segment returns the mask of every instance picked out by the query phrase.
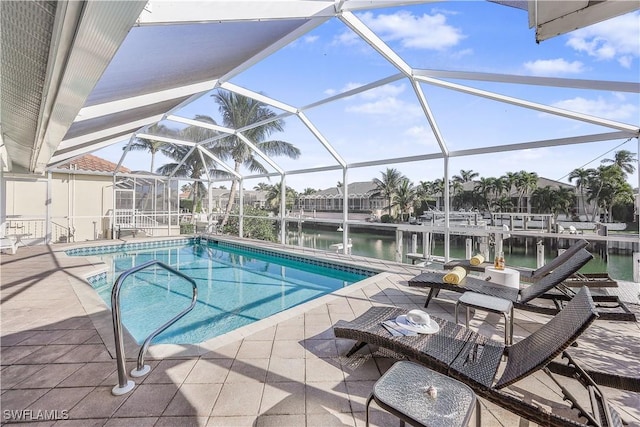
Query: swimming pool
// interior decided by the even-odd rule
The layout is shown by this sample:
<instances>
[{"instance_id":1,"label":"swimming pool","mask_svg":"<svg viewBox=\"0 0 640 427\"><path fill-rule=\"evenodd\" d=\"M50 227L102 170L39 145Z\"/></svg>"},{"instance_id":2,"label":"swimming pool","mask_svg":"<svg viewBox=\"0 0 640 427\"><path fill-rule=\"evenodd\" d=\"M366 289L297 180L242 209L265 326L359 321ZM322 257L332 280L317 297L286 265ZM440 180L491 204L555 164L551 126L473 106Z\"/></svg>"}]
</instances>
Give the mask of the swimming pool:
<instances>
[{"instance_id":1,"label":"swimming pool","mask_svg":"<svg viewBox=\"0 0 640 427\"><path fill-rule=\"evenodd\" d=\"M198 301L194 309L155 339L153 343L196 344L254 322L377 274L375 271L277 252L224 241L204 241L200 244L192 239L182 239L177 246L175 241L157 242L155 247L139 243L67 250L70 256L99 256L107 266L107 272L89 278L89 283L109 306L113 283L119 274L136 265L155 259L172 266L195 280L198 286ZM185 280L156 267L151 267L129 277L122 285L120 296L123 324L139 344L158 327L188 306L192 295L191 285Z\"/></svg>"}]
</instances>

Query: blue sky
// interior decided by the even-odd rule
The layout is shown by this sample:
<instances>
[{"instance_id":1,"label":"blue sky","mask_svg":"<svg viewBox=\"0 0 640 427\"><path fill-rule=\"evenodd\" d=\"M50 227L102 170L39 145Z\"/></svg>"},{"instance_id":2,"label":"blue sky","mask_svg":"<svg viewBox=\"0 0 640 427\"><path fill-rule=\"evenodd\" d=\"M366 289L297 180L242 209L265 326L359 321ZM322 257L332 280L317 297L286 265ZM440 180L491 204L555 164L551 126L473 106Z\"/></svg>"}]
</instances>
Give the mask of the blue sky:
<instances>
[{"instance_id":1,"label":"blue sky","mask_svg":"<svg viewBox=\"0 0 640 427\"><path fill-rule=\"evenodd\" d=\"M636 12L547 40L537 44L525 11L482 1L456 1L417 6L375 10L356 15L413 68L636 82L640 81L640 12ZM337 19L326 23L230 81L298 108L335 94L398 73L396 69ZM306 111L315 126L348 163L435 153L439 148L408 80L402 79L370 91ZM610 129L464 94L422 83L422 87L446 144L451 151L605 132ZM638 151L637 138L627 142L620 140L450 159L450 175L471 169L486 177L522 170L533 171L546 178L563 180L570 171L579 167L598 167L602 158L611 158L616 150ZM634 125L640 123L640 95L636 94L466 81L459 80L455 83ZM276 163L287 171L335 164L331 156L297 118L287 118L284 132L273 137L293 143L303 151L300 159L275 158ZM443 160L433 160L392 165L416 183L443 177ZM299 191L307 187L326 188L342 180L342 172L330 172L288 176L287 183ZM205 113L221 123L215 103L209 95L178 113L187 117ZM385 166L350 169L348 181L363 181L378 177ZM134 170L148 169L149 157L146 153L130 153L123 164ZM116 162L122 151L120 145L95 153ZM635 174L628 179L635 187L639 183ZM244 183L250 189L262 179Z\"/></svg>"}]
</instances>

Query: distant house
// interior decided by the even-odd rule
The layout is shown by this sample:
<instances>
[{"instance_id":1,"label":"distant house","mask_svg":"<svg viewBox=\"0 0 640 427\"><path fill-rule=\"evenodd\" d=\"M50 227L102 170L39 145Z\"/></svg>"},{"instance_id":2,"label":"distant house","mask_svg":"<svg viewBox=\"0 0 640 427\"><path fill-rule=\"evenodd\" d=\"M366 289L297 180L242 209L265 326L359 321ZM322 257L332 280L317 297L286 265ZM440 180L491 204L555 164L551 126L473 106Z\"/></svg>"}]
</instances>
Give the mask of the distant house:
<instances>
[{"instance_id":1,"label":"distant house","mask_svg":"<svg viewBox=\"0 0 640 427\"><path fill-rule=\"evenodd\" d=\"M566 183L542 177L538 177L536 188L544 188L548 186L552 188L566 188L575 192L576 190L575 186ZM478 185L479 181L472 181L463 183L462 184L462 189L457 193L453 192L449 195L453 197L461 192L473 192ZM531 213L531 203L530 199L532 191L529 192L529 193L523 196L521 203L523 213ZM510 190L509 195L514 207L518 206L520 194L514 185ZM439 193L434 195L435 203L437 209L443 209L444 203L444 199L442 194ZM581 207L581 213L585 210ZM577 205L575 209L579 209Z\"/></svg>"},{"instance_id":2,"label":"distant house","mask_svg":"<svg viewBox=\"0 0 640 427\"><path fill-rule=\"evenodd\" d=\"M371 181L349 183L347 187L348 206L350 212L354 212L373 213L379 216L381 211L387 207L388 201L383 197L377 194L377 186ZM302 209L306 212L341 212L343 209L343 203L344 195L343 188L337 186L322 190L310 195L299 195L294 204L294 210L298 210Z\"/></svg>"},{"instance_id":3,"label":"distant house","mask_svg":"<svg viewBox=\"0 0 640 427\"><path fill-rule=\"evenodd\" d=\"M211 212L214 213L218 212L219 213L225 211L228 203L230 191L229 189L212 188L210 191L212 201ZM259 190L243 190L243 201L244 205L249 205L258 208L265 208L266 202L267 192ZM239 203L239 192L236 192L235 200L234 203L236 207ZM208 201L203 200L203 206L206 202L208 206Z\"/></svg>"}]
</instances>

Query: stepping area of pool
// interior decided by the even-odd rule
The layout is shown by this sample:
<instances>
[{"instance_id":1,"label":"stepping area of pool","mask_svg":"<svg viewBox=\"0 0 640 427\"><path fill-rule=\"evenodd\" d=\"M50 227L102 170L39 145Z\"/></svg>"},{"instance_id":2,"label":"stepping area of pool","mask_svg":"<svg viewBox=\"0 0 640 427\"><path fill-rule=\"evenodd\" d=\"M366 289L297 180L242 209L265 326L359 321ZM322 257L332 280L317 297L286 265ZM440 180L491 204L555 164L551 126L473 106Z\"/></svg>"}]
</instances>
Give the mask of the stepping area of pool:
<instances>
[{"instance_id":1,"label":"stepping area of pool","mask_svg":"<svg viewBox=\"0 0 640 427\"><path fill-rule=\"evenodd\" d=\"M110 311L83 278L101 268L95 258L69 257L62 252L71 245L25 247L16 254L1 256L0 354L2 423L18 421L18 417L30 417L41 426L365 426L365 402L376 380L398 360L396 355L382 349L367 346L350 358L344 356L354 342L334 338L332 327L339 319L351 320L375 305L397 306L407 309L422 308L426 293L407 286L407 281L421 270L410 265L292 247L286 250L349 262L387 272L381 275L293 309L197 346L168 346L152 349L148 362L153 370L145 377L136 379L134 391L116 398L110 391L117 382ZM637 377L640 364L640 323L596 321L570 351L591 369ZM510 389L552 410L566 406L557 387L541 371L513 385ZM601 388L629 426L640 426L640 392ZM504 409L481 399L482 426L533 425ZM505 325L500 315L478 311L471 321L471 328L502 342ZM549 317L516 309L513 334L515 343L547 321ZM454 304L459 294L443 292L429 304L429 313L453 321ZM372 404L371 421L373 426L397 425L396 418ZM636 284L626 289L632 300L629 306L640 318ZM137 347L127 342L128 370L134 368Z\"/></svg>"}]
</instances>

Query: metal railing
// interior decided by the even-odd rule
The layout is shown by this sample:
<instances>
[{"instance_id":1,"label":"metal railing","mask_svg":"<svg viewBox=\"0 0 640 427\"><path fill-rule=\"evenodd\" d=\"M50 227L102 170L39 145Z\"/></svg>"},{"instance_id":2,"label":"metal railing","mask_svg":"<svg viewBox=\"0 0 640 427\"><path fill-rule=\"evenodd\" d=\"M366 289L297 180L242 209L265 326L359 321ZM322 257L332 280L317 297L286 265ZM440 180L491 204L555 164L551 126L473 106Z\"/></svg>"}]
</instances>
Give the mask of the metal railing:
<instances>
[{"instance_id":1,"label":"metal railing","mask_svg":"<svg viewBox=\"0 0 640 427\"><path fill-rule=\"evenodd\" d=\"M149 372L150 368L148 365L144 365L144 356L152 340L159 334L185 315L194 308L197 300L197 284L193 279L177 270L157 260L152 260L137 266L136 266L122 273L117 279L113 287L111 298L113 323L118 376L118 384L112 388L112 394L117 395L125 394L132 390L135 385L134 381L128 379L125 364L125 354L123 342L123 336L120 305L119 299L121 286L129 276L147 268L153 265L156 265L186 280L193 285L193 294L191 303L188 307L161 326L149 335L145 340L140 349L137 360L137 367L130 373L134 377L139 377L144 375Z\"/></svg>"}]
</instances>

